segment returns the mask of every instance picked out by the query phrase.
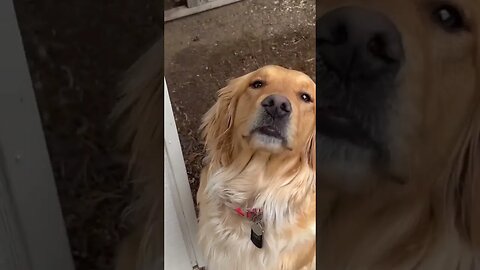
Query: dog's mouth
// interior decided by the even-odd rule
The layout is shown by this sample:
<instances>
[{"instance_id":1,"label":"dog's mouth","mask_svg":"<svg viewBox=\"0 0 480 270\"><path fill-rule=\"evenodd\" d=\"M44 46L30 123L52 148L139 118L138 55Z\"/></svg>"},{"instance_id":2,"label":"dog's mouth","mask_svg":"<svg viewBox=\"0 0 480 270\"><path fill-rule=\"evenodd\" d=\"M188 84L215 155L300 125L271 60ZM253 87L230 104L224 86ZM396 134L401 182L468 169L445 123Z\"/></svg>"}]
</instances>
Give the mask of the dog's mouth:
<instances>
[{"instance_id":1,"label":"dog's mouth","mask_svg":"<svg viewBox=\"0 0 480 270\"><path fill-rule=\"evenodd\" d=\"M317 131L321 134L330 138L340 140L344 140L360 146L366 146L374 144L373 140L368 131L356 115L340 107L332 106L324 106L317 109Z\"/></svg>"},{"instance_id":2,"label":"dog's mouth","mask_svg":"<svg viewBox=\"0 0 480 270\"><path fill-rule=\"evenodd\" d=\"M290 149L287 138L284 132L279 128L273 125L263 125L254 128L251 130L249 136L243 136L251 142L253 139L254 144L257 147L269 149L273 151L277 151L281 149Z\"/></svg>"},{"instance_id":3,"label":"dog's mouth","mask_svg":"<svg viewBox=\"0 0 480 270\"><path fill-rule=\"evenodd\" d=\"M250 144L252 148L259 149L265 149L268 151L276 152L281 151L286 149L290 149L288 135L290 122L290 118L286 117L276 118L266 113L262 110L258 115L253 121L248 131L248 133L243 136Z\"/></svg>"},{"instance_id":4,"label":"dog's mouth","mask_svg":"<svg viewBox=\"0 0 480 270\"><path fill-rule=\"evenodd\" d=\"M285 138L279 130L279 129L273 126L263 126L255 128L252 132L252 134L255 133L262 135L263 135L281 140L285 140Z\"/></svg>"}]
</instances>

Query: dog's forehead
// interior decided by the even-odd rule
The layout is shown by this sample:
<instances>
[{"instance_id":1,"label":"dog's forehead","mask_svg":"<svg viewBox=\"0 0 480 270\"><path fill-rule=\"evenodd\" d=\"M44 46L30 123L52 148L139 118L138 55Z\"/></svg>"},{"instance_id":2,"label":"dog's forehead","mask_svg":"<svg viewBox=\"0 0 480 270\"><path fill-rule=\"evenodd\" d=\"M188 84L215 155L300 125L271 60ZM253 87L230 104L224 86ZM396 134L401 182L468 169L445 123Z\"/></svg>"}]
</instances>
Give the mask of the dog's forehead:
<instances>
[{"instance_id":1,"label":"dog's forehead","mask_svg":"<svg viewBox=\"0 0 480 270\"><path fill-rule=\"evenodd\" d=\"M278 66L267 66L257 70L253 74L253 80L264 80L268 82L266 83L272 84L276 83L283 84L293 84L300 85L303 87L309 87L314 86L313 80L307 75L299 71L288 69Z\"/></svg>"}]
</instances>

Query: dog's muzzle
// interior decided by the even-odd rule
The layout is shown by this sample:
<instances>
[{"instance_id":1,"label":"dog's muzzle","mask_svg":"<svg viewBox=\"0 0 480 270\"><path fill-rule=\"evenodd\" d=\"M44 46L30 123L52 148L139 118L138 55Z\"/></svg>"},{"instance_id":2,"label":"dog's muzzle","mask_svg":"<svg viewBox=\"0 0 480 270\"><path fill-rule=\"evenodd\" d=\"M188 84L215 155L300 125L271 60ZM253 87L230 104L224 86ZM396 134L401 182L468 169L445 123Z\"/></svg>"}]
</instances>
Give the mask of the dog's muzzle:
<instances>
[{"instance_id":1,"label":"dog's muzzle","mask_svg":"<svg viewBox=\"0 0 480 270\"><path fill-rule=\"evenodd\" d=\"M318 83L317 124L317 133L338 141L347 141L361 147L379 146L384 138L385 117L390 102L394 95L396 78L404 62L404 51L400 34L393 22L381 13L357 7L344 7L332 11L319 18L317 22L316 44L317 48L317 79Z\"/></svg>"},{"instance_id":2,"label":"dog's muzzle","mask_svg":"<svg viewBox=\"0 0 480 270\"><path fill-rule=\"evenodd\" d=\"M252 133L256 133L281 140L286 142L287 134L287 129L290 117L292 111L292 107L290 102L287 97L280 95L270 95L264 99L261 103L261 108L256 122L252 130Z\"/></svg>"}]
</instances>

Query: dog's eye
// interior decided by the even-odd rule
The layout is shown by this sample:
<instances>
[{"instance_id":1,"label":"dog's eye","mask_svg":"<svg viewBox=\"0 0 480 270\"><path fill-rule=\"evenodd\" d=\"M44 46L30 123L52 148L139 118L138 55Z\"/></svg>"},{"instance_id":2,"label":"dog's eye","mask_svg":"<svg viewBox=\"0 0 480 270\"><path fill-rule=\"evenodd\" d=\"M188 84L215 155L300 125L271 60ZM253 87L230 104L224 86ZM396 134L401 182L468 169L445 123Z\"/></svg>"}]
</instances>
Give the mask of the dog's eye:
<instances>
[{"instance_id":1,"label":"dog's eye","mask_svg":"<svg viewBox=\"0 0 480 270\"><path fill-rule=\"evenodd\" d=\"M436 8L433 14L435 20L441 27L447 31L452 32L458 31L462 30L466 28L465 20L461 11L459 11L456 7L449 5L443 5L437 8Z\"/></svg>"},{"instance_id":2,"label":"dog's eye","mask_svg":"<svg viewBox=\"0 0 480 270\"><path fill-rule=\"evenodd\" d=\"M301 98L304 102L308 103L312 102L311 96L310 95L305 93L301 93L300 98L301 96Z\"/></svg>"},{"instance_id":3,"label":"dog's eye","mask_svg":"<svg viewBox=\"0 0 480 270\"><path fill-rule=\"evenodd\" d=\"M264 86L265 83L264 82L260 80L255 80L257 81L254 81L251 85L252 88L257 89L258 89Z\"/></svg>"}]
</instances>

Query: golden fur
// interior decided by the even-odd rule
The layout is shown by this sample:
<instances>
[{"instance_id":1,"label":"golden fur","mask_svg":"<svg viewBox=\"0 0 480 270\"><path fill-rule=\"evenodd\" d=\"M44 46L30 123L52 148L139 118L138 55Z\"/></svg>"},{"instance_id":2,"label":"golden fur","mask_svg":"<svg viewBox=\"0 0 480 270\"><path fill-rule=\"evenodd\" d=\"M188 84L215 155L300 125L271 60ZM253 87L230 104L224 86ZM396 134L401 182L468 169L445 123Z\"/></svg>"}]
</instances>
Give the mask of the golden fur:
<instances>
[{"instance_id":1,"label":"golden fur","mask_svg":"<svg viewBox=\"0 0 480 270\"><path fill-rule=\"evenodd\" d=\"M202 173L200 186L197 197L200 209L199 226L199 243L208 262L208 270L223 270L264 269L278 270L315 269L315 84L309 77L302 73L276 66L268 66L231 81L225 88L219 91L218 101L206 114L203 121L202 129L207 151L206 165ZM292 112L289 121L287 146L270 148L250 134L252 124L258 118L262 100L273 94L286 96L292 105ZM262 249L256 248L250 241L250 222L233 211L237 207L258 207L263 209L265 226L264 245ZM251 84L256 80L265 81L265 86L260 89L252 89ZM309 103L304 102L300 97L303 92L307 93L314 99Z\"/></svg>"},{"instance_id":2,"label":"golden fur","mask_svg":"<svg viewBox=\"0 0 480 270\"><path fill-rule=\"evenodd\" d=\"M403 36L406 59L398 84L397 111L395 117L390 119L391 131L395 139L390 146L395 155L387 169L388 173L403 181L390 181L385 174L377 179L357 179L357 184L364 188L353 191L344 189L343 184L318 176L318 261L319 269L384 270L409 270L413 269L428 270L465 270L480 269L479 255L480 241L480 30L480 0L426 1L421 0L361 1L317 0L317 15L321 16L331 10L346 5L355 5L380 11L393 21ZM468 31L450 34L438 27L432 19L432 7L450 2L464 11L467 18Z\"/></svg>"},{"instance_id":3,"label":"golden fur","mask_svg":"<svg viewBox=\"0 0 480 270\"><path fill-rule=\"evenodd\" d=\"M127 217L132 221L134 228L132 233L122 242L117 253L116 270L152 270L163 269L163 203L162 191L163 187L163 171L162 167L163 161L163 121L162 117L163 87L163 40L159 39L154 46L133 65L127 73L121 97L112 115L114 120L118 123L120 147L126 148L130 156L130 175L133 179L135 200L129 208Z\"/></svg>"},{"instance_id":4,"label":"golden fur","mask_svg":"<svg viewBox=\"0 0 480 270\"><path fill-rule=\"evenodd\" d=\"M238 130L233 117L242 108L239 115L251 116L253 103L237 106L247 87L245 83L253 73L236 80L220 92L219 100L205 118L204 132L209 156L203 174L198 198L201 209L200 242L211 262L222 264L226 256L232 256L227 268L243 263L254 263L264 258L267 264L275 254L283 259L275 262L310 264L316 260L320 269L383 270L431 270L466 270L479 269L480 229L480 24L480 2L476 0L451 0L464 11L470 27L467 33L445 34L432 23L429 7L438 1L414 0L317 0L317 16L340 6L352 4L378 10L391 19L402 33L407 61L402 71L397 100L404 108L391 122L397 150L394 163L388 172L403 181L382 181L387 179L362 179L356 184L364 188L352 192L325 179L318 179L318 241L315 245L309 232L314 223L315 193L313 142L309 145L306 138L303 151L284 152L268 160L268 154L253 155L248 145L239 146ZM149 162L135 162L132 171L136 179L144 179L136 185L140 200L137 209L139 223L136 232L123 242L119 255L118 269L158 269L153 266L163 255L163 222L159 222L163 209L162 199L156 195L160 189L163 173L156 164L163 164L163 155L154 151L161 149L161 120L162 61L158 61L163 46L159 43L137 63L130 74L124 97L114 115L122 116L124 142L135 155L134 161L145 160ZM234 203L254 198L254 193L259 190L277 206L289 204L293 211L304 211L303 215L275 224L281 229L270 252L270 244L260 251L240 246L250 228L231 213L212 204L212 198L225 199L219 196L225 184L232 184ZM212 219L219 226L238 231L229 235L239 241L214 243L230 231L208 231ZM299 171L298 177L288 177L291 165ZM292 178L289 189L280 189L281 183ZM302 233L307 240L303 245L297 241ZM252 256L241 256L249 252L254 252L253 261L249 260ZM313 249L318 248L318 258L314 259ZM236 178L241 173L248 173L248 177ZM278 252L285 245L289 245L289 249ZM314 195L303 196L309 189ZM301 161L296 166L293 157ZM213 214L224 219L214 219ZM240 181L221 181L231 179Z\"/></svg>"}]
</instances>

